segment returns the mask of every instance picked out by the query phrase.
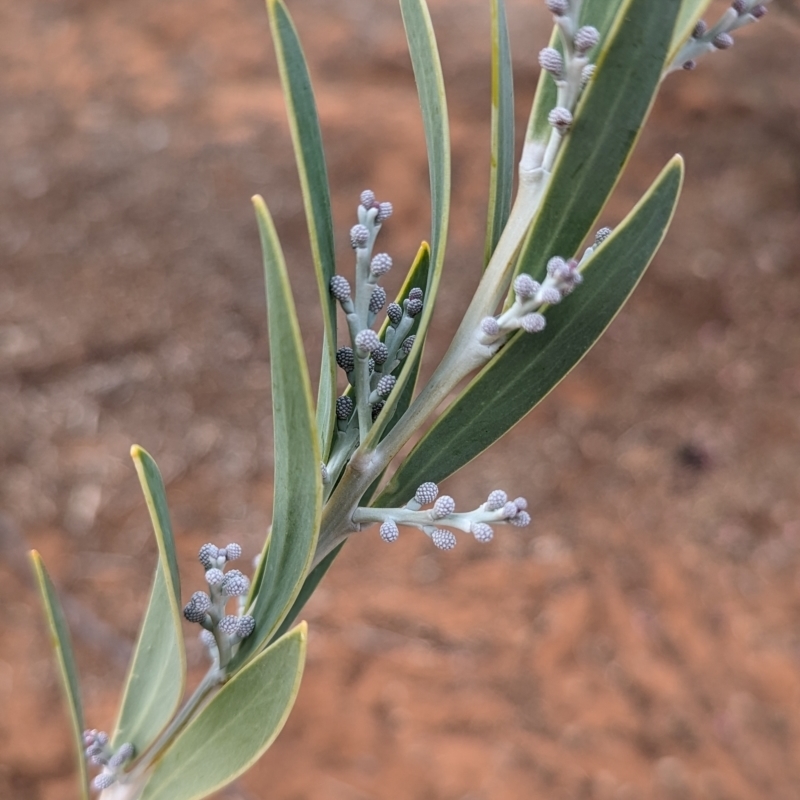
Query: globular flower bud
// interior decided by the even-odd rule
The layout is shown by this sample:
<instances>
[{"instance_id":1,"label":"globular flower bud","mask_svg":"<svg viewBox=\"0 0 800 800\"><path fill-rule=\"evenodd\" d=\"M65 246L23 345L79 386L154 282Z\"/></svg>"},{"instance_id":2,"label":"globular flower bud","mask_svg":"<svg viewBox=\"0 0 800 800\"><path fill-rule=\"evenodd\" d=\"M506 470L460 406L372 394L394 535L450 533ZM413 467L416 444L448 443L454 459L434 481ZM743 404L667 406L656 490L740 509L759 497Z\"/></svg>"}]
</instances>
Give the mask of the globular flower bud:
<instances>
[{"instance_id":1,"label":"globular flower bud","mask_svg":"<svg viewBox=\"0 0 800 800\"><path fill-rule=\"evenodd\" d=\"M370 270L373 276L379 277L389 272L393 264L391 257L385 253L379 253L373 257L370 263Z\"/></svg>"},{"instance_id":2,"label":"globular flower bud","mask_svg":"<svg viewBox=\"0 0 800 800\"><path fill-rule=\"evenodd\" d=\"M241 546L237 543L230 543L225 547L226 557L227 561L233 561L241 558L243 550Z\"/></svg>"},{"instance_id":3,"label":"globular flower bud","mask_svg":"<svg viewBox=\"0 0 800 800\"><path fill-rule=\"evenodd\" d=\"M374 192L368 189L363 191L360 196L360 204L367 209L371 208L374 204L376 199Z\"/></svg>"},{"instance_id":4,"label":"globular flower bud","mask_svg":"<svg viewBox=\"0 0 800 800\"><path fill-rule=\"evenodd\" d=\"M561 76L563 68L563 58L561 54L557 49L550 47L545 47L539 53L538 59L541 68L551 74L557 79Z\"/></svg>"},{"instance_id":5,"label":"globular flower bud","mask_svg":"<svg viewBox=\"0 0 800 800\"><path fill-rule=\"evenodd\" d=\"M391 375L383 375L378 382L376 388L377 393L382 397L388 397L395 385L397 380L395 376Z\"/></svg>"},{"instance_id":6,"label":"globular flower bud","mask_svg":"<svg viewBox=\"0 0 800 800\"><path fill-rule=\"evenodd\" d=\"M388 356L388 347L383 343L382 343L372 351L372 357L376 364L381 365L387 360Z\"/></svg>"},{"instance_id":7,"label":"globular flower bud","mask_svg":"<svg viewBox=\"0 0 800 800\"><path fill-rule=\"evenodd\" d=\"M347 373L351 372L354 368L355 364L355 359L353 350L349 347L345 346L338 349L336 353L336 361L339 367Z\"/></svg>"},{"instance_id":8,"label":"globular flower bud","mask_svg":"<svg viewBox=\"0 0 800 800\"><path fill-rule=\"evenodd\" d=\"M480 326L482 332L486 335L492 337L499 335L500 331L500 327L496 318L490 316L483 319Z\"/></svg>"},{"instance_id":9,"label":"globular flower bud","mask_svg":"<svg viewBox=\"0 0 800 800\"><path fill-rule=\"evenodd\" d=\"M409 299L406 303L406 312L409 317L415 317L422 311L423 305L423 301L415 298L413 299Z\"/></svg>"},{"instance_id":10,"label":"globular flower bud","mask_svg":"<svg viewBox=\"0 0 800 800\"><path fill-rule=\"evenodd\" d=\"M368 370L371 375L375 370L375 368L376 364L374 359L373 358L369 358L368 363Z\"/></svg>"},{"instance_id":11,"label":"globular flower bud","mask_svg":"<svg viewBox=\"0 0 800 800\"><path fill-rule=\"evenodd\" d=\"M381 524L379 532L381 538L384 542L391 543L397 541L399 534L399 529L393 519L387 519Z\"/></svg>"},{"instance_id":12,"label":"globular flower bud","mask_svg":"<svg viewBox=\"0 0 800 800\"><path fill-rule=\"evenodd\" d=\"M444 529L435 529L431 535L431 539L434 545L439 549L447 551L452 549L456 546L457 542L455 535L450 530Z\"/></svg>"},{"instance_id":13,"label":"globular flower bud","mask_svg":"<svg viewBox=\"0 0 800 800\"><path fill-rule=\"evenodd\" d=\"M585 53L597 45L599 41L600 37L598 30L592 26L583 26L575 32L574 43L575 48L578 53Z\"/></svg>"},{"instance_id":14,"label":"globular flower bud","mask_svg":"<svg viewBox=\"0 0 800 800\"><path fill-rule=\"evenodd\" d=\"M506 493L500 489L491 491L488 497L486 503L487 508L492 511L495 511L503 508L508 499Z\"/></svg>"},{"instance_id":15,"label":"globular flower bud","mask_svg":"<svg viewBox=\"0 0 800 800\"><path fill-rule=\"evenodd\" d=\"M198 623L202 621L211 606L211 600L205 592L199 591L194 593L185 607L183 612L186 619L190 622Z\"/></svg>"},{"instance_id":16,"label":"globular flower bud","mask_svg":"<svg viewBox=\"0 0 800 800\"><path fill-rule=\"evenodd\" d=\"M330 292L333 297L340 302L343 302L351 298L351 289L349 281L344 276L338 275L333 275L330 280L329 287Z\"/></svg>"},{"instance_id":17,"label":"globular flower bud","mask_svg":"<svg viewBox=\"0 0 800 800\"><path fill-rule=\"evenodd\" d=\"M400 322L403 315L403 309L399 304L392 302L387 308L387 316L392 325L397 326Z\"/></svg>"},{"instance_id":18,"label":"globular flower bud","mask_svg":"<svg viewBox=\"0 0 800 800\"><path fill-rule=\"evenodd\" d=\"M380 224L387 220L392 215L393 211L393 205L389 202L381 202L379 205L379 210L376 219L376 223Z\"/></svg>"},{"instance_id":19,"label":"globular flower bud","mask_svg":"<svg viewBox=\"0 0 800 800\"><path fill-rule=\"evenodd\" d=\"M113 756L109 759L108 766L112 768L118 768L122 766L131 759L132 759L135 753L135 749L132 743L126 742L121 745Z\"/></svg>"},{"instance_id":20,"label":"globular flower bud","mask_svg":"<svg viewBox=\"0 0 800 800\"><path fill-rule=\"evenodd\" d=\"M514 280L514 290L516 295L522 300L532 298L540 288L540 284L527 274L522 273Z\"/></svg>"},{"instance_id":21,"label":"globular flower bud","mask_svg":"<svg viewBox=\"0 0 800 800\"><path fill-rule=\"evenodd\" d=\"M712 41L714 47L720 50L728 49L734 45L734 39L729 33L722 32L717 34Z\"/></svg>"},{"instance_id":22,"label":"globular flower bud","mask_svg":"<svg viewBox=\"0 0 800 800\"><path fill-rule=\"evenodd\" d=\"M681 66L683 70L687 71L691 71L695 69L697 65L696 61L692 59L685 61Z\"/></svg>"},{"instance_id":23,"label":"globular flower bud","mask_svg":"<svg viewBox=\"0 0 800 800\"><path fill-rule=\"evenodd\" d=\"M588 64L584 66L581 72L581 88L585 88L589 84L593 77L596 70L596 64Z\"/></svg>"},{"instance_id":24,"label":"globular flower bud","mask_svg":"<svg viewBox=\"0 0 800 800\"><path fill-rule=\"evenodd\" d=\"M93 755L89 758L90 763L95 766L103 766L107 765L108 761L108 757L104 753L100 752Z\"/></svg>"},{"instance_id":25,"label":"globular flower bud","mask_svg":"<svg viewBox=\"0 0 800 800\"><path fill-rule=\"evenodd\" d=\"M594 242L594 246L596 247L603 243L612 233L612 229L609 227L602 227L596 232Z\"/></svg>"},{"instance_id":26,"label":"globular flower bud","mask_svg":"<svg viewBox=\"0 0 800 800\"><path fill-rule=\"evenodd\" d=\"M410 300L418 300L422 301L424 298L424 293L422 289L418 287L414 287L409 291L408 298Z\"/></svg>"},{"instance_id":27,"label":"globular flower bud","mask_svg":"<svg viewBox=\"0 0 800 800\"><path fill-rule=\"evenodd\" d=\"M521 509L514 517L509 520L511 524L517 527L525 527L529 525L531 521L531 518L528 512Z\"/></svg>"},{"instance_id":28,"label":"globular flower bud","mask_svg":"<svg viewBox=\"0 0 800 800\"><path fill-rule=\"evenodd\" d=\"M520 326L526 333L534 333L541 332L546 327L546 318L540 313L533 312L523 316L520 320Z\"/></svg>"},{"instance_id":29,"label":"globular flower bud","mask_svg":"<svg viewBox=\"0 0 800 800\"><path fill-rule=\"evenodd\" d=\"M739 15L743 14L746 11L748 3L743 0L734 0L731 4L731 8Z\"/></svg>"},{"instance_id":30,"label":"globular flower bud","mask_svg":"<svg viewBox=\"0 0 800 800\"><path fill-rule=\"evenodd\" d=\"M432 482L425 482L418 487L414 497L415 501L421 505L426 505L434 502L438 495L438 486Z\"/></svg>"},{"instance_id":31,"label":"globular flower bud","mask_svg":"<svg viewBox=\"0 0 800 800\"><path fill-rule=\"evenodd\" d=\"M234 635L237 633L239 621L239 617L235 615L225 615L220 621L218 625L219 630L224 634L228 636Z\"/></svg>"},{"instance_id":32,"label":"globular flower bud","mask_svg":"<svg viewBox=\"0 0 800 800\"><path fill-rule=\"evenodd\" d=\"M382 400L375 404L371 408L371 418L373 422L375 421L384 407L385 403Z\"/></svg>"},{"instance_id":33,"label":"globular flower bud","mask_svg":"<svg viewBox=\"0 0 800 800\"><path fill-rule=\"evenodd\" d=\"M509 501L510 502L505 503L501 511L503 518L507 520L513 519L519 512L516 506L513 502Z\"/></svg>"},{"instance_id":34,"label":"globular flower bud","mask_svg":"<svg viewBox=\"0 0 800 800\"><path fill-rule=\"evenodd\" d=\"M767 14L768 10L767 6L764 4L758 4L752 8L749 12L751 16L757 20L763 18Z\"/></svg>"},{"instance_id":35,"label":"globular flower bud","mask_svg":"<svg viewBox=\"0 0 800 800\"><path fill-rule=\"evenodd\" d=\"M84 747L88 748L95 743L98 731L95 729L85 729L82 735L82 739Z\"/></svg>"},{"instance_id":36,"label":"globular flower bud","mask_svg":"<svg viewBox=\"0 0 800 800\"><path fill-rule=\"evenodd\" d=\"M408 356L413 348L416 337L415 335L410 335L405 339L401 345L401 350L404 355Z\"/></svg>"},{"instance_id":37,"label":"globular flower bud","mask_svg":"<svg viewBox=\"0 0 800 800\"><path fill-rule=\"evenodd\" d=\"M493 539L494 533L493 529L488 524L480 522L475 522L470 525L470 531L478 542L483 543L488 543Z\"/></svg>"},{"instance_id":38,"label":"globular flower bud","mask_svg":"<svg viewBox=\"0 0 800 800\"><path fill-rule=\"evenodd\" d=\"M249 615L242 615L238 620L236 631L236 634L243 639L251 635L255 628L255 620L253 616Z\"/></svg>"},{"instance_id":39,"label":"globular flower bud","mask_svg":"<svg viewBox=\"0 0 800 800\"><path fill-rule=\"evenodd\" d=\"M563 277L569 274L569 269L565 260L559 256L555 256L550 258L547 264L547 274L552 277Z\"/></svg>"},{"instance_id":40,"label":"globular flower bud","mask_svg":"<svg viewBox=\"0 0 800 800\"><path fill-rule=\"evenodd\" d=\"M569 4L568 0L546 0L546 5L549 11L558 17L565 15L569 9Z\"/></svg>"},{"instance_id":41,"label":"globular flower bud","mask_svg":"<svg viewBox=\"0 0 800 800\"><path fill-rule=\"evenodd\" d=\"M563 134L567 132L572 124L573 118L571 112L566 107L555 107L548 115L548 121L551 126L556 129L559 133Z\"/></svg>"},{"instance_id":42,"label":"globular flower bud","mask_svg":"<svg viewBox=\"0 0 800 800\"><path fill-rule=\"evenodd\" d=\"M213 568L206 571L205 576L207 583L211 586L217 586L221 584L225 577L224 573L218 568Z\"/></svg>"},{"instance_id":43,"label":"globular flower bud","mask_svg":"<svg viewBox=\"0 0 800 800\"><path fill-rule=\"evenodd\" d=\"M355 338L355 344L360 353L370 353L381 344L380 339L377 333L371 329L364 329L357 334Z\"/></svg>"},{"instance_id":44,"label":"globular flower bud","mask_svg":"<svg viewBox=\"0 0 800 800\"><path fill-rule=\"evenodd\" d=\"M106 773L104 772L94 778L92 784L94 788L99 791L103 791L113 785L117 779L115 775L111 773Z\"/></svg>"},{"instance_id":45,"label":"globular flower bud","mask_svg":"<svg viewBox=\"0 0 800 800\"><path fill-rule=\"evenodd\" d=\"M371 313L376 314L382 309L386 302L387 297L386 292L381 286L375 286L370 297L368 308Z\"/></svg>"},{"instance_id":46,"label":"globular flower bud","mask_svg":"<svg viewBox=\"0 0 800 800\"><path fill-rule=\"evenodd\" d=\"M703 37L707 33L708 29L708 24L704 20L700 19L695 25L692 34L692 38L699 39Z\"/></svg>"},{"instance_id":47,"label":"globular flower bud","mask_svg":"<svg viewBox=\"0 0 800 800\"><path fill-rule=\"evenodd\" d=\"M435 501L431 514L434 519L440 519L448 516L455 511L455 502L453 498L444 494Z\"/></svg>"},{"instance_id":48,"label":"globular flower bud","mask_svg":"<svg viewBox=\"0 0 800 800\"><path fill-rule=\"evenodd\" d=\"M103 747L96 742L94 742L85 747L85 754L87 758L91 759L97 756L102 755L103 751Z\"/></svg>"},{"instance_id":49,"label":"globular flower bud","mask_svg":"<svg viewBox=\"0 0 800 800\"><path fill-rule=\"evenodd\" d=\"M109 743L109 736L107 732L103 731L98 731L96 737L96 741L99 746L104 747Z\"/></svg>"},{"instance_id":50,"label":"globular flower bud","mask_svg":"<svg viewBox=\"0 0 800 800\"><path fill-rule=\"evenodd\" d=\"M213 633L210 631L204 629L200 635L200 640L207 648L213 652L217 647L216 641Z\"/></svg>"},{"instance_id":51,"label":"globular flower bud","mask_svg":"<svg viewBox=\"0 0 800 800\"><path fill-rule=\"evenodd\" d=\"M348 396L339 396L336 401L336 415L339 420L347 420L353 412L355 405L353 399Z\"/></svg>"},{"instance_id":52,"label":"globular flower bud","mask_svg":"<svg viewBox=\"0 0 800 800\"><path fill-rule=\"evenodd\" d=\"M523 497L516 497L513 502L519 511L526 510L528 506L528 501Z\"/></svg>"},{"instance_id":53,"label":"globular flower bud","mask_svg":"<svg viewBox=\"0 0 800 800\"><path fill-rule=\"evenodd\" d=\"M201 547L198 553L198 559L204 568L208 570L214 566L216 558L218 557L218 548L214 544L208 543Z\"/></svg>"},{"instance_id":54,"label":"globular flower bud","mask_svg":"<svg viewBox=\"0 0 800 800\"><path fill-rule=\"evenodd\" d=\"M547 287L539 292L539 297L542 303L545 303L550 305L554 305L560 302L562 298L561 292L557 289L553 287Z\"/></svg>"},{"instance_id":55,"label":"globular flower bud","mask_svg":"<svg viewBox=\"0 0 800 800\"><path fill-rule=\"evenodd\" d=\"M224 593L229 597L237 597L246 595L250 586L250 581L241 571L233 569L227 572L221 586Z\"/></svg>"},{"instance_id":56,"label":"globular flower bud","mask_svg":"<svg viewBox=\"0 0 800 800\"><path fill-rule=\"evenodd\" d=\"M351 246L353 249L357 249L365 247L369 240L369 230L364 225L358 224L351 228L350 237Z\"/></svg>"}]
</instances>

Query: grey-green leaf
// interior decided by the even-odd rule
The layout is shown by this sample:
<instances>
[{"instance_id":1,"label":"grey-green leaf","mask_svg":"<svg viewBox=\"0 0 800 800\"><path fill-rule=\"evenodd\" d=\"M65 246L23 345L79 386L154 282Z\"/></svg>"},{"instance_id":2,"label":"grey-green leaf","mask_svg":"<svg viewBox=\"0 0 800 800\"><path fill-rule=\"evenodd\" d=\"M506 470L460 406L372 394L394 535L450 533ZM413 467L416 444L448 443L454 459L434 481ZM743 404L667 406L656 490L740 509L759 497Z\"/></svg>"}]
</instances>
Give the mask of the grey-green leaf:
<instances>
[{"instance_id":1,"label":"grey-green leaf","mask_svg":"<svg viewBox=\"0 0 800 800\"><path fill-rule=\"evenodd\" d=\"M242 669L224 686L183 730L156 765L141 795L141 800L200 800L226 785L248 769L267 749L283 727L297 695L305 661L307 635L306 624L302 624L266 649Z\"/></svg>"},{"instance_id":2,"label":"grey-green leaf","mask_svg":"<svg viewBox=\"0 0 800 800\"><path fill-rule=\"evenodd\" d=\"M335 418L334 407L336 392L336 310L334 301L329 291L330 280L335 271L335 253L329 184L319 121L308 68L297 33L285 4L280 0L267 0L267 8L287 110L303 197L306 219L323 314L324 338L323 355L318 396L316 421L320 436L320 451L327 455L331 443Z\"/></svg>"},{"instance_id":3,"label":"grey-green leaf","mask_svg":"<svg viewBox=\"0 0 800 800\"><path fill-rule=\"evenodd\" d=\"M89 800L88 774L82 739L82 735L85 728L76 667L69 634L63 612L51 580L37 551L31 551L31 561L44 609L52 646L55 652L61 680L68 709L70 726L76 758L79 783L79 795L82 800Z\"/></svg>"},{"instance_id":4,"label":"grey-green leaf","mask_svg":"<svg viewBox=\"0 0 800 800\"><path fill-rule=\"evenodd\" d=\"M158 559L149 602L131 662L112 743L115 747L124 742L131 742L139 755L152 743L171 718L181 699L185 688L186 664L181 626L179 577L177 560L163 481L156 464L150 455L139 446L133 446L131 453L149 511L157 545Z\"/></svg>"},{"instance_id":5,"label":"grey-green leaf","mask_svg":"<svg viewBox=\"0 0 800 800\"><path fill-rule=\"evenodd\" d=\"M428 273L424 304L417 330L417 337L412 351L407 360L409 364L418 363L432 315L443 268L450 206L451 167L449 129L444 83L436 41L428 9L424 0L399 0L421 108L427 148L430 182L432 224L431 229L431 267ZM385 425L379 418L379 423L361 447L366 449L374 445ZM412 369L405 368L394 391L399 395L407 381L412 377ZM387 421L388 413L385 408L382 414Z\"/></svg>"},{"instance_id":6,"label":"grey-green leaf","mask_svg":"<svg viewBox=\"0 0 800 800\"><path fill-rule=\"evenodd\" d=\"M448 407L408 456L375 502L377 506L385 507L402 504L422 481L440 481L459 469L507 432L547 395L590 349L622 307L657 250L669 226L681 187L683 172L682 160L676 155L625 220L593 255L584 270L585 282L575 293L547 311L547 327L539 334L518 333L481 372L454 403Z\"/></svg>"},{"instance_id":7,"label":"grey-green leaf","mask_svg":"<svg viewBox=\"0 0 800 800\"><path fill-rule=\"evenodd\" d=\"M250 612L256 620L256 631L243 642L232 662L232 669L238 668L272 637L297 597L312 561L319 529L322 500L321 462L308 371L298 322L285 263L272 220L262 198L256 196L253 200L260 232L266 280L271 367L274 438L274 490L272 530L268 546L262 556L265 560L260 589Z\"/></svg>"},{"instance_id":8,"label":"grey-green leaf","mask_svg":"<svg viewBox=\"0 0 800 800\"><path fill-rule=\"evenodd\" d=\"M492 36L492 50L491 67L492 83L491 106L491 162L488 213L484 263L488 263L500 237L509 215L512 201L514 174L514 102L512 66L508 31L504 0L491 0Z\"/></svg>"},{"instance_id":9,"label":"grey-green leaf","mask_svg":"<svg viewBox=\"0 0 800 800\"><path fill-rule=\"evenodd\" d=\"M550 256L574 254L591 229L623 171L650 110L658 88L680 0L667 0L654 4L649 0L627 0L623 5L599 57L595 74L577 108L573 127L565 140L555 165L548 189L519 256L517 269L535 276L542 273Z\"/></svg>"}]
</instances>

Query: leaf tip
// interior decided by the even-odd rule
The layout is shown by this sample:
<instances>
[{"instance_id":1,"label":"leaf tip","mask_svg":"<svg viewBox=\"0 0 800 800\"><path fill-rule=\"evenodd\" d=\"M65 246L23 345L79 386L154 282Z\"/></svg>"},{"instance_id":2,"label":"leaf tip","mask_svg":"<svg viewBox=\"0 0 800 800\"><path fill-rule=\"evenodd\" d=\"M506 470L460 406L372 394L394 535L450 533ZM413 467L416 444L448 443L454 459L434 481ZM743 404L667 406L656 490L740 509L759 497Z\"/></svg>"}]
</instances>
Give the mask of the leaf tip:
<instances>
[{"instance_id":1,"label":"leaf tip","mask_svg":"<svg viewBox=\"0 0 800 800\"><path fill-rule=\"evenodd\" d=\"M143 457L147 455L146 451L140 445L135 444L130 447L130 454L131 458L135 461L140 461Z\"/></svg>"}]
</instances>

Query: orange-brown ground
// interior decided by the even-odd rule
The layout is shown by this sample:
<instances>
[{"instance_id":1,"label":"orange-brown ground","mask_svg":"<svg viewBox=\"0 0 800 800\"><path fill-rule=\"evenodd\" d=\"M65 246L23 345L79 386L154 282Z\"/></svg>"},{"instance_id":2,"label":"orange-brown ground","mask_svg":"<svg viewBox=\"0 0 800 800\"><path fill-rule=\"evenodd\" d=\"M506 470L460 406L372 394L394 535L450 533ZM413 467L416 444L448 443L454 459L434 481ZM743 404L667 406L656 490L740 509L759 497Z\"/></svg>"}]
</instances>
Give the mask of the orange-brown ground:
<instances>
[{"instance_id":1,"label":"orange-brown ground","mask_svg":"<svg viewBox=\"0 0 800 800\"><path fill-rule=\"evenodd\" d=\"M687 186L669 238L636 295L595 351L514 433L446 485L464 505L498 486L529 497L536 521L530 530L504 530L489 547L466 543L446 554L410 533L389 549L372 530L351 543L306 611L311 630L308 668L295 712L271 752L224 797L272 800L488 800L686 798L729 800L800 798L800 106L800 32L788 2L726 52L667 82L636 159L604 221L620 217L675 150L687 156ZM40 548L80 629L75 636L90 724L109 727L154 561L147 518L127 453L133 441L153 451L166 474L187 594L202 580L193 554L203 541L237 539L254 554L269 522L271 469L268 366L260 260L249 195L262 191L273 209L287 254L314 364L319 328L301 205L263 7L257 0L0 2L0 502L5 513L0 530L0 798L56 800L75 797L67 726L39 610L21 551ZM347 235L359 190L369 185L397 208L381 239L398 263L408 262L427 230L426 169L414 88L396 4L367 0L291 2L312 65L328 149L340 257L348 264ZM488 161L488 10L480 0L435 0L431 3L447 74L454 147L454 212L447 270L427 359L441 354L479 272ZM511 3L520 124L527 113L548 22L537 1ZM187 626L192 675L199 676L204 656Z\"/></svg>"}]
</instances>

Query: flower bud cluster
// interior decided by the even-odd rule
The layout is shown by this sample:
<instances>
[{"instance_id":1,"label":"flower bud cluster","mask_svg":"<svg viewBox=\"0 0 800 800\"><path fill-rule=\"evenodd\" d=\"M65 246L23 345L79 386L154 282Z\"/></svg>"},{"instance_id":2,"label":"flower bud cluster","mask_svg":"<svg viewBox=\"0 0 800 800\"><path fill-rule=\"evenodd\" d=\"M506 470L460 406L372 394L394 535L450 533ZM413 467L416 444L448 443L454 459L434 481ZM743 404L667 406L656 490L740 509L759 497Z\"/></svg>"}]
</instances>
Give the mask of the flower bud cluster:
<instances>
[{"instance_id":1,"label":"flower bud cluster","mask_svg":"<svg viewBox=\"0 0 800 800\"><path fill-rule=\"evenodd\" d=\"M573 124L573 113L581 92L591 80L595 66L590 63L588 53L599 45L600 37L598 30L592 26L579 24L580 3L567 0L546 0L546 5L553 15L559 34L560 48L547 47L539 52L539 66L554 79L558 91L556 106L548 113L548 121L553 129L550 146L544 156L544 166L549 169L553 162L561 139L567 134Z\"/></svg>"},{"instance_id":2,"label":"flower bud cluster","mask_svg":"<svg viewBox=\"0 0 800 800\"><path fill-rule=\"evenodd\" d=\"M424 294L421 288L412 288L403 300L387 304L387 293L378 281L392 269L392 258L386 253L372 254L376 238L382 225L392 214L391 203L378 201L371 189L361 192L357 213L359 222L351 229L350 238L356 254L355 279L352 283L342 275L334 275L330 282L330 294L338 301L346 316L350 342L336 351L336 362L348 377L348 392L337 399L335 409L338 436L328 465L329 485L333 486L347 457L365 436L394 388L397 378L396 371L403 359L409 355L414 343L413 327L424 306ZM387 321L383 335L379 335L374 328L377 317L385 308Z\"/></svg>"},{"instance_id":3,"label":"flower bud cluster","mask_svg":"<svg viewBox=\"0 0 800 800\"><path fill-rule=\"evenodd\" d=\"M734 0L716 24L710 27L704 20L699 20L691 34L666 72L672 72L678 70L693 70L697 64L697 59L706 54L728 49L734 45L733 33L740 28L753 23L764 17L768 9L766 4L757 0Z\"/></svg>"},{"instance_id":4,"label":"flower bud cluster","mask_svg":"<svg viewBox=\"0 0 800 800\"><path fill-rule=\"evenodd\" d=\"M102 791L115 783L123 770L133 758L135 754L135 747L129 742L123 743L115 750L111 748L109 736L106 732L93 729L88 729L83 732L82 741L86 758L90 765L99 767L103 770L94 778L92 783L95 790Z\"/></svg>"},{"instance_id":5,"label":"flower bud cluster","mask_svg":"<svg viewBox=\"0 0 800 800\"><path fill-rule=\"evenodd\" d=\"M201 625L204 629L202 637L212 656L224 668L240 641L251 634L255 626L254 617L243 614L245 599L250 587L250 580L238 569L224 570L228 563L242 557L242 547L236 543L231 543L221 548L211 543L202 545L198 553L198 559L204 568L208 592L198 591L193 594L183 610L184 617L190 622ZM237 614L226 614L227 603L234 598L238 599Z\"/></svg>"},{"instance_id":6,"label":"flower bud cluster","mask_svg":"<svg viewBox=\"0 0 800 800\"><path fill-rule=\"evenodd\" d=\"M520 329L528 333L536 333L545 329L546 319L542 313L543 307L558 303L583 282L579 262L574 259L566 260L557 256L550 259L547 265L547 276L541 284L526 273L519 274L514 282L515 301L504 313L496 317L486 317L481 321L479 337L482 344L491 345L500 342L511 332Z\"/></svg>"},{"instance_id":7,"label":"flower bud cluster","mask_svg":"<svg viewBox=\"0 0 800 800\"><path fill-rule=\"evenodd\" d=\"M430 481L419 486L413 498L402 508L357 508L352 520L360 526L380 522L380 537L387 543L394 543L399 537L399 525L414 527L426 533L437 548L444 550L451 550L458 543L452 529L472 534L478 542L487 543L493 539L494 531L492 525L509 524L518 527L530 525L531 519L527 509L527 501L522 496L511 501L503 490L493 490L485 502L472 511L457 513L454 499L447 495L439 495L438 486Z\"/></svg>"}]
</instances>

